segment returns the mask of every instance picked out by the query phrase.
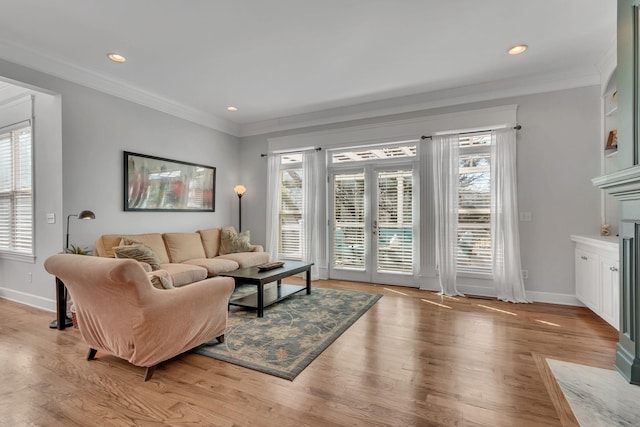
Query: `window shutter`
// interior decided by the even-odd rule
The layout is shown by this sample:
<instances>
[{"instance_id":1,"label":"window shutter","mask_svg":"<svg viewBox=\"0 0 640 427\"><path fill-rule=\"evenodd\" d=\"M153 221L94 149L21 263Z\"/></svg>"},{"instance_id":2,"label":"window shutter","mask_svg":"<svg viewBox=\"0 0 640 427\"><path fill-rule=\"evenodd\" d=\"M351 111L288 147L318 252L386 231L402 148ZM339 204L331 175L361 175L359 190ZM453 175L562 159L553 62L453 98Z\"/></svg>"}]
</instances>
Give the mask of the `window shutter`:
<instances>
[{"instance_id":1,"label":"window shutter","mask_svg":"<svg viewBox=\"0 0 640 427\"><path fill-rule=\"evenodd\" d=\"M293 168L280 171L280 183L281 189L279 223L279 253L286 258L290 258L301 259L302 255L303 240L302 212L303 214L303 173L302 168Z\"/></svg>"},{"instance_id":2,"label":"window shutter","mask_svg":"<svg viewBox=\"0 0 640 427\"><path fill-rule=\"evenodd\" d=\"M10 252L24 254L33 254L33 215L32 150L31 127L27 126L13 131L0 134L0 250Z\"/></svg>"},{"instance_id":3,"label":"window shutter","mask_svg":"<svg viewBox=\"0 0 640 427\"><path fill-rule=\"evenodd\" d=\"M346 268L364 269L365 228L364 195L365 188L364 173L348 173L334 175L334 204L333 208L334 228L334 234L333 257L335 265Z\"/></svg>"},{"instance_id":4,"label":"window shutter","mask_svg":"<svg viewBox=\"0 0 640 427\"><path fill-rule=\"evenodd\" d=\"M459 160L459 195L457 269L461 271L483 273L491 273L492 264L491 257L491 203L490 180L490 158L489 147L480 151L476 150L465 155L462 142Z\"/></svg>"},{"instance_id":5,"label":"window shutter","mask_svg":"<svg viewBox=\"0 0 640 427\"><path fill-rule=\"evenodd\" d=\"M378 260L377 271L412 273L413 269L413 242L412 238L413 198L413 179L411 170L390 171L378 172L378 217L377 221L378 231Z\"/></svg>"}]
</instances>

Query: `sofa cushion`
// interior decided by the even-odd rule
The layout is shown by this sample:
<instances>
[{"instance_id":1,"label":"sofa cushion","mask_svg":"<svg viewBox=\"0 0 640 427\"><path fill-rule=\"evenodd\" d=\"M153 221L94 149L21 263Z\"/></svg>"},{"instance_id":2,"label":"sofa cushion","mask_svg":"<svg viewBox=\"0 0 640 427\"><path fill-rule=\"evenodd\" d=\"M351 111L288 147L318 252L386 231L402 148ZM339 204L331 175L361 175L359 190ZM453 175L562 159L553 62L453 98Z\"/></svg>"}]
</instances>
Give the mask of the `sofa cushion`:
<instances>
[{"instance_id":1,"label":"sofa cushion","mask_svg":"<svg viewBox=\"0 0 640 427\"><path fill-rule=\"evenodd\" d=\"M180 263L187 260L204 258L206 257L202 242L200 233L166 233L162 235L172 263Z\"/></svg>"},{"instance_id":2,"label":"sofa cushion","mask_svg":"<svg viewBox=\"0 0 640 427\"><path fill-rule=\"evenodd\" d=\"M222 273L227 273L235 270L239 268L239 264L235 261L230 259L222 259L219 257L214 258L206 258L189 260L184 262L186 264L196 265L208 269L208 276L211 277L216 276Z\"/></svg>"},{"instance_id":3,"label":"sofa cushion","mask_svg":"<svg viewBox=\"0 0 640 427\"><path fill-rule=\"evenodd\" d=\"M206 279L208 274L207 269L195 265L172 263L165 264L161 264L161 269L166 270L172 278L174 287L177 287Z\"/></svg>"},{"instance_id":4,"label":"sofa cushion","mask_svg":"<svg viewBox=\"0 0 640 427\"><path fill-rule=\"evenodd\" d=\"M238 234L233 226L227 226L222 228L221 234L220 255L243 252L249 252L253 250L253 247L250 243L250 234L249 230L239 233Z\"/></svg>"},{"instance_id":5,"label":"sofa cushion","mask_svg":"<svg viewBox=\"0 0 640 427\"><path fill-rule=\"evenodd\" d=\"M205 252L206 258L213 258L219 255L221 228L211 228L204 230L197 230L201 237L203 247Z\"/></svg>"},{"instance_id":6,"label":"sofa cushion","mask_svg":"<svg viewBox=\"0 0 640 427\"><path fill-rule=\"evenodd\" d=\"M160 269L160 259L150 247L142 243L136 243L128 244L125 240L125 245L116 246L112 249L116 258L130 258L143 263L150 265L153 271Z\"/></svg>"},{"instance_id":7,"label":"sofa cushion","mask_svg":"<svg viewBox=\"0 0 640 427\"><path fill-rule=\"evenodd\" d=\"M263 264L269 262L269 253L265 252L243 252L241 253L235 253L223 255L218 256L217 259L223 259L232 260L238 263L239 268L244 268L251 267Z\"/></svg>"}]
</instances>

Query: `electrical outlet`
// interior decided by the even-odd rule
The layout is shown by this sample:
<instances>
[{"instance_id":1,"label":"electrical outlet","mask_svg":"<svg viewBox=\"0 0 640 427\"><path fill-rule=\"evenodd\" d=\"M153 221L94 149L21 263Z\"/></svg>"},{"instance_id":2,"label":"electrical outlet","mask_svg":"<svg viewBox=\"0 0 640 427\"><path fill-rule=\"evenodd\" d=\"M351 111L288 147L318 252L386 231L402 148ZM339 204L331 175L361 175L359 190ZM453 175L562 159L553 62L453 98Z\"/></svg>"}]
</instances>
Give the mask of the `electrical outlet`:
<instances>
[{"instance_id":1,"label":"electrical outlet","mask_svg":"<svg viewBox=\"0 0 640 427\"><path fill-rule=\"evenodd\" d=\"M55 222L55 213L47 213L47 223L50 224L54 224Z\"/></svg>"},{"instance_id":2,"label":"electrical outlet","mask_svg":"<svg viewBox=\"0 0 640 427\"><path fill-rule=\"evenodd\" d=\"M28 283L32 283L32 272L28 272Z\"/></svg>"},{"instance_id":3,"label":"electrical outlet","mask_svg":"<svg viewBox=\"0 0 640 427\"><path fill-rule=\"evenodd\" d=\"M523 222L531 222L532 220L532 213L530 212L520 212L519 215L519 220Z\"/></svg>"},{"instance_id":4,"label":"electrical outlet","mask_svg":"<svg viewBox=\"0 0 640 427\"><path fill-rule=\"evenodd\" d=\"M528 279L528 270L522 270L522 275L523 279Z\"/></svg>"}]
</instances>

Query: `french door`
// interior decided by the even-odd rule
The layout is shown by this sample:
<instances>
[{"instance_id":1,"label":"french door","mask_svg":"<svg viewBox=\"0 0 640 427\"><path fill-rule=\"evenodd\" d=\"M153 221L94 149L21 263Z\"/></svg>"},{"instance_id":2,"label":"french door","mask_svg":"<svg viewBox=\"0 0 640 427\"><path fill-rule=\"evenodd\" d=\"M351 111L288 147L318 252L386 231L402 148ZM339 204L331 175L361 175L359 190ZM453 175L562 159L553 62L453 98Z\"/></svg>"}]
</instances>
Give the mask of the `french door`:
<instances>
[{"instance_id":1,"label":"french door","mask_svg":"<svg viewBox=\"0 0 640 427\"><path fill-rule=\"evenodd\" d=\"M329 276L334 279L414 286L414 267L416 260L414 248L418 247L416 240L417 234L413 223L415 202L414 181L414 172L411 165L380 168L369 165L362 168L333 171L330 175L331 187Z\"/></svg>"}]
</instances>

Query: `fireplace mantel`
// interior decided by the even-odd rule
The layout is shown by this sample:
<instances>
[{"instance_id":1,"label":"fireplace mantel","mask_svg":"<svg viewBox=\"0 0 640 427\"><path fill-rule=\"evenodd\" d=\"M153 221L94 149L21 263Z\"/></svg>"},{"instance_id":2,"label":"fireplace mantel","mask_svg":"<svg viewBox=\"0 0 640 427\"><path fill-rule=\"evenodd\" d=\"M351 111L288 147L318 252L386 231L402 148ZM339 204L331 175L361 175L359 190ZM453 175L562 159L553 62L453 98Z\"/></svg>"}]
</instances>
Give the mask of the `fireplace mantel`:
<instances>
[{"instance_id":1,"label":"fireplace mantel","mask_svg":"<svg viewBox=\"0 0 640 427\"><path fill-rule=\"evenodd\" d=\"M640 200L640 166L637 165L632 167L611 173L600 177L592 178L593 185L603 190L617 199L621 201L634 200Z\"/></svg>"}]
</instances>

